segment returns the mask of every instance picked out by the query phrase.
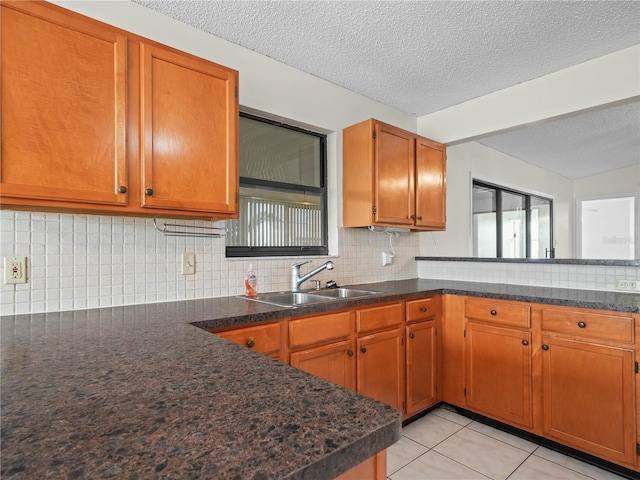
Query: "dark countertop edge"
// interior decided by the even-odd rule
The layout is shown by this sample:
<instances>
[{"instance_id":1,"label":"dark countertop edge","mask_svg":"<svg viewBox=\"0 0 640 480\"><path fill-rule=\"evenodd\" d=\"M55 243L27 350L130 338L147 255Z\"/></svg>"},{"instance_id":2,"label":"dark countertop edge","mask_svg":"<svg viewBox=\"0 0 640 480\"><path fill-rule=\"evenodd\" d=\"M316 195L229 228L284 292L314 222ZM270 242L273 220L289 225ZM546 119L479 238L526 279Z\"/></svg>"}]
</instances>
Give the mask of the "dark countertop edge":
<instances>
[{"instance_id":1,"label":"dark countertop edge","mask_svg":"<svg viewBox=\"0 0 640 480\"><path fill-rule=\"evenodd\" d=\"M297 471L293 472L285 477L288 480L304 480L324 478L334 478L355 467L393 445L401 438L402 421L401 412L397 410L398 414L397 419L371 432L366 438L335 451ZM359 448L358 444L364 444L365 448Z\"/></svg>"},{"instance_id":2,"label":"dark countertop edge","mask_svg":"<svg viewBox=\"0 0 640 480\"><path fill-rule=\"evenodd\" d=\"M522 258L490 258L468 257L432 257L416 256L415 261L442 261L465 262L509 263L545 264L550 264L604 266L623 266L640 267L640 260L618 260L596 259L544 259Z\"/></svg>"},{"instance_id":3,"label":"dark countertop edge","mask_svg":"<svg viewBox=\"0 0 640 480\"><path fill-rule=\"evenodd\" d=\"M579 300L580 306L575 305L578 301L574 299L550 298L533 295L519 294L503 294L488 292L481 292L452 288L443 288L441 293L458 295L471 296L483 298L491 298L549 305L565 306L570 307L611 311L636 314L640 313L640 307L628 306L621 307L620 304L608 303L597 301Z\"/></svg>"}]
</instances>

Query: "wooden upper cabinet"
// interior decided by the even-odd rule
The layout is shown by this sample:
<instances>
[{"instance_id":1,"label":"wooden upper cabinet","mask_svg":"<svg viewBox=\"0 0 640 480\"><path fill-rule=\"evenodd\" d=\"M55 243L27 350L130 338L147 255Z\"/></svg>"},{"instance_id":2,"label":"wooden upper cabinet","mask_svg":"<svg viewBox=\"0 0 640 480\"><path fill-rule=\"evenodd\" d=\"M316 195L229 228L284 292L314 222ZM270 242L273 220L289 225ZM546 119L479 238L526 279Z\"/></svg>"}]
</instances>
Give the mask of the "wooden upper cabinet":
<instances>
[{"instance_id":1,"label":"wooden upper cabinet","mask_svg":"<svg viewBox=\"0 0 640 480\"><path fill-rule=\"evenodd\" d=\"M375 223L389 224L410 226L414 223L412 217L414 213L414 187L415 141L413 135L408 132L392 126L376 122L374 126L375 135L374 140L375 149L374 160L375 181L374 200L374 208L373 212Z\"/></svg>"},{"instance_id":2,"label":"wooden upper cabinet","mask_svg":"<svg viewBox=\"0 0 640 480\"><path fill-rule=\"evenodd\" d=\"M144 43L140 44L141 72L141 183L143 207L184 210L228 214L235 214L238 183L237 159L238 127L237 72L201 59Z\"/></svg>"},{"instance_id":3,"label":"wooden upper cabinet","mask_svg":"<svg viewBox=\"0 0 640 480\"><path fill-rule=\"evenodd\" d=\"M2 2L1 7L1 134L2 138L0 184L3 203L12 203L10 199L35 199L113 205L125 205L128 200L128 189L126 148L127 38L122 34L76 15L71 16L37 2Z\"/></svg>"},{"instance_id":4,"label":"wooden upper cabinet","mask_svg":"<svg viewBox=\"0 0 640 480\"><path fill-rule=\"evenodd\" d=\"M237 218L238 170L238 72L143 38L46 2L3 2L1 20L2 155L0 159L1 199L3 205L21 205L50 210L87 211L98 213L227 218Z\"/></svg>"},{"instance_id":5,"label":"wooden upper cabinet","mask_svg":"<svg viewBox=\"0 0 640 480\"><path fill-rule=\"evenodd\" d=\"M417 227L434 230L445 230L446 226L446 149L444 145L421 137L416 137L415 189L415 223Z\"/></svg>"},{"instance_id":6,"label":"wooden upper cabinet","mask_svg":"<svg viewBox=\"0 0 640 480\"><path fill-rule=\"evenodd\" d=\"M348 227L364 227L372 225L408 228L416 230L444 230L446 221L445 178L446 146L421 137L415 134L373 119L370 119L343 130L343 226Z\"/></svg>"}]
</instances>

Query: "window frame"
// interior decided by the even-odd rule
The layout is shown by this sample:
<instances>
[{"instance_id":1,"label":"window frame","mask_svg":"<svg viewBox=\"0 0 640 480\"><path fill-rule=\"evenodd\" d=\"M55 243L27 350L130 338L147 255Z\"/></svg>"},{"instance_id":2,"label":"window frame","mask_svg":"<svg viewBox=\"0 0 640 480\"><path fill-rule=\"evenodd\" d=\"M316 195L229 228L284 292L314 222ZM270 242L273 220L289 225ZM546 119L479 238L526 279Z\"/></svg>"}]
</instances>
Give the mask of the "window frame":
<instances>
[{"instance_id":1,"label":"window frame","mask_svg":"<svg viewBox=\"0 0 640 480\"><path fill-rule=\"evenodd\" d=\"M503 192L515 195L523 196L525 200L525 258L531 258L531 198L533 197L549 201L550 239L549 237L550 246L549 257L544 258L555 258L554 233L554 202L553 198L542 194L523 191L474 178L472 180L472 191L471 198L472 202L471 215L472 225L474 212L473 203L473 190L476 186L493 190L495 190L496 194L496 258L503 258L503 239L502 218L503 214L502 207L502 194ZM475 229L473 230L472 241L474 246L477 240Z\"/></svg>"},{"instance_id":2,"label":"window frame","mask_svg":"<svg viewBox=\"0 0 640 480\"><path fill-rule=\"evenodd\" d=\"M225 245L225 257L230 258L236 258L310 256L324 256L329 254L328 241L328 210L327 187L327 135L278 121L244 112L240 112L240 116L264 123L317 137L320 142L320 187L257 179L249 177L239 176L239 187L258 187L262 189L297 194L310 194L319 195L322 220L321 245L309 246L266 247L262 246L231 246Z\"/></svg>"}]
</instances>

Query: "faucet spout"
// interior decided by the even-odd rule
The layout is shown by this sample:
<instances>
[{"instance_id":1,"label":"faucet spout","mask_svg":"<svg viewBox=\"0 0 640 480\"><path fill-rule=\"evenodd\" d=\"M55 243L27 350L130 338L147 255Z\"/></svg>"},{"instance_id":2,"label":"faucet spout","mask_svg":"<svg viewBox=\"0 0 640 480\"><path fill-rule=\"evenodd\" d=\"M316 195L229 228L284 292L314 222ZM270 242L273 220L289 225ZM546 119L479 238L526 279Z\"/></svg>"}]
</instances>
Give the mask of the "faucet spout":
<instances>
[{"instance_id":1,"label":"faucet spout","mask_svg":"<svg viewBox=\"0 0 640 480\"><path fill-rule=\"evenodd\" d=\"M311 262L308 261L292 265L291 290L295 292L299 290L301 284L315 275L326 269L330 270L334 268L334 265L332 261L327 261L327 262L304 275L300 276L300 266Z\"/></svg>"}]
</instances>

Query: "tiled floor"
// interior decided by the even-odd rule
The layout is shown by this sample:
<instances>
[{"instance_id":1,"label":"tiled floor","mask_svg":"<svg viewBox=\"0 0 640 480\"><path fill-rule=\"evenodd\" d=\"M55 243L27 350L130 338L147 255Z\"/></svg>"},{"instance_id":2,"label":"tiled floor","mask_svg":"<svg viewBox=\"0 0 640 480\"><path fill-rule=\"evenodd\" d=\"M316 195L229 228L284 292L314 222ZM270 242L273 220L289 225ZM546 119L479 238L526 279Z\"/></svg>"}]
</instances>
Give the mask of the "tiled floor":
<instances>
[{"instance_id":1,"label":"tiled floor","mask_svg":"<svg viewBox=\"0 0 640 480\"><path fill-rule=\"evenodd\" d=\"M389 480L463 479L540 480L556 479L571 480L623 480L616 475L472 420L443 408L439 408L403 428L401 440L388 449L387 471Z\"/></svg>"}]
</instances>

